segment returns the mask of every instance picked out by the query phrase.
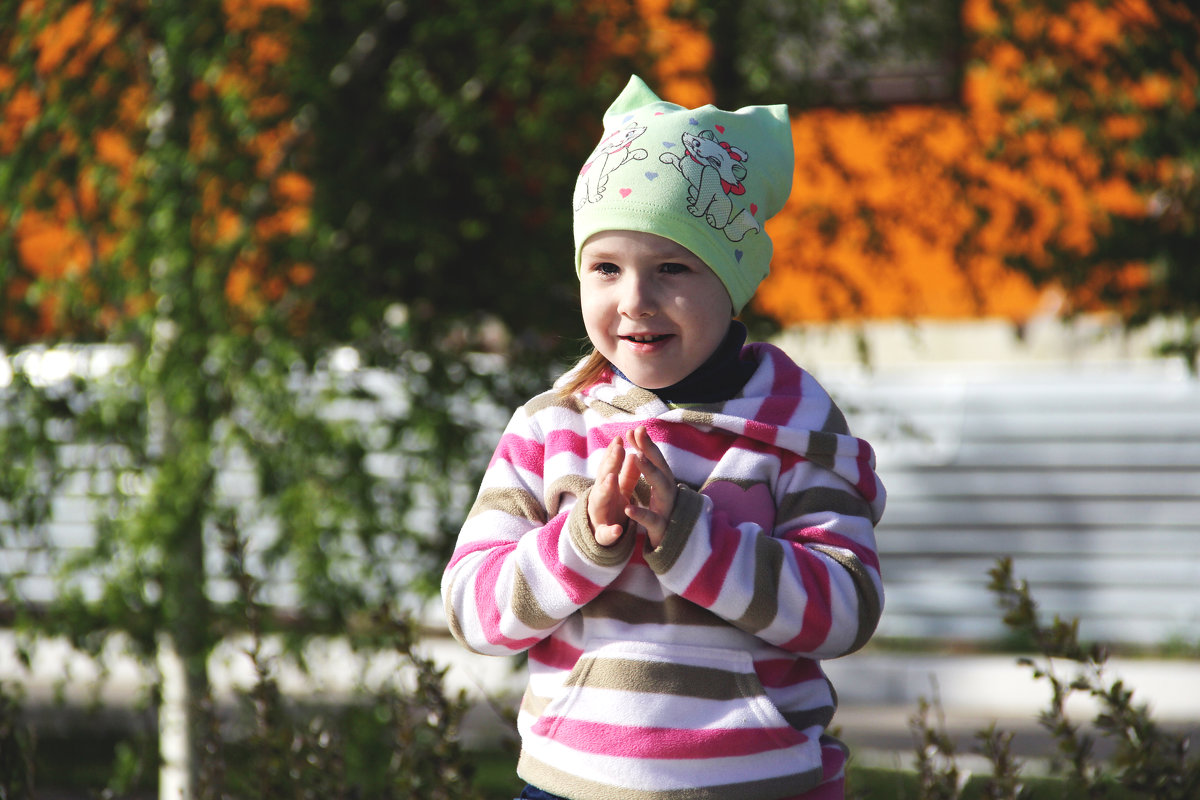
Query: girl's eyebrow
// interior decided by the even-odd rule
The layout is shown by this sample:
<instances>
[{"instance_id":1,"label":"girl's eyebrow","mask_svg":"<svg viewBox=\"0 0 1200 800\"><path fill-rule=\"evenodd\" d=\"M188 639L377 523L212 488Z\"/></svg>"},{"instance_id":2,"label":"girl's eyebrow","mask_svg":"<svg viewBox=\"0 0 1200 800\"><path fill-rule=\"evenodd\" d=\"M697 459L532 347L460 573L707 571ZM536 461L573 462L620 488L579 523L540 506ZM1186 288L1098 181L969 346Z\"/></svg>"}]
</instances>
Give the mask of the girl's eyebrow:
<instances>
[{"instance_id":1,"label":"girl's eyebrow","mask_svg":"<svg viewBox=\"0 0 1200 800\"><path fill-rule=\"evenodd\" d=\"M698 258L689 252L685 251L663 249L642 254L647 260L668 262L683 261ZM605 250L595 250L585 249L583 255L590 259L600 259L619 260L622 256L620 254Z\"/></svg>"}]
</instances>

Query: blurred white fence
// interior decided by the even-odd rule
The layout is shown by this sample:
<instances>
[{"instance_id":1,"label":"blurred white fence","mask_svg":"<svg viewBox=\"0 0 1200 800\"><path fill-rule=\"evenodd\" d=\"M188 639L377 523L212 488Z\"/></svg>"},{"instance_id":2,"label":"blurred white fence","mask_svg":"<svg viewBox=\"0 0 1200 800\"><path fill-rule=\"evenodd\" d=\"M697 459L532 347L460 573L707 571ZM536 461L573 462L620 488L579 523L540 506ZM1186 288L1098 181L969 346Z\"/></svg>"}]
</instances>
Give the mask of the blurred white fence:
<instances>
[{"instance_id":1,"label":"blurred white fence","mask_svg":"<svg viewBox=\"0 0 1200 800\"><path fill-rule=\"evenodd\" d=\"M874 443L890 501L878 532L887 598L879 636L980 641L1003 635L1004 629L988 586L988 570L1000 556L1013 556L1017 576L1028 580L1046 612L1079 618L1084 637L1142 645L1200 641L1200 385L1175 361L1111 360L1089 363L1048 362L975 364L960 362L877 369L806 364L837 397L854 431ZM56 548L77 548L91 542L95 485L69 480L55 504L47 539ZM14 545L7 535L8 549L0 547L0 570L26 569L25 589L44 598L53 590L48 559ZM243 465L231 464L220 479L224 492L244 498L253 481ZM270 594L286 602L289 593L283 585ZM395 460L381 453L381 469Z\"/></svg>"},{"instance_id":2,"label":"blurred white fence","mask_svg":"<svg viewBox=\"0 0 1200 800\"><path fill-rule=\"evenodd\" d=\"M1143 645L1200 641L1200 383L1172 361L1113 362L1085 364L1045 363L931 366L866 374L820 375L845 409L855 432L874 442L890 500L878 533L887 599L879 636L979 640L1004 633L994 596L987 589L988 571L1000 556L1012 556L1017 577L1027 580L1045 613L1080 619L1084 638Z\"/></svg>"}]
</instances>

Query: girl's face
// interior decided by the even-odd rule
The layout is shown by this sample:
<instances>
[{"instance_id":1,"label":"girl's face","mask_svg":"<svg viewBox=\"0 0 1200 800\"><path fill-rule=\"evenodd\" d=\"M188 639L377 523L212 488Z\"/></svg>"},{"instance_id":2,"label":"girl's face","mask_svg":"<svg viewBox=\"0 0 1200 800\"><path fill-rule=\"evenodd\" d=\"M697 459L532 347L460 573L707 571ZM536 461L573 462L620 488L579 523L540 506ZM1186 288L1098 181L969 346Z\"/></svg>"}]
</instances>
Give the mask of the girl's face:
<instances>
[{"instance_id":1,"label":"girl's face","mask_svg":"<svg viewBox=\"0 0 1200 800\"><path fill-rule=\"evenodd\" d=\"M581 250L581 308L586 329L593 346L634 383L646 389L662 389L680 381L704 363L726 336L732 315L732 304L727 290L713 271L687 248L658 235L629 231L605 231L590 237Z\"/></svg>"}]
</instances>

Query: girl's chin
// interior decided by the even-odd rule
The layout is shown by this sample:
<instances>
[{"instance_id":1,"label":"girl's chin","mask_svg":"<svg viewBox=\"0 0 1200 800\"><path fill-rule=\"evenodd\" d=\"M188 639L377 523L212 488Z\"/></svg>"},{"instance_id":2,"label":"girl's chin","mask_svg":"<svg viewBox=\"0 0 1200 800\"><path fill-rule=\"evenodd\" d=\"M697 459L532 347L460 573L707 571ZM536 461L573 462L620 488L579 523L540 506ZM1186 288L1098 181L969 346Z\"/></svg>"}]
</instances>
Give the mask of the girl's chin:
<instances>
[{"instance_id":1,"label":"girl's chin","mask_svg":"<svg viewBox=\"0 0 1200 800\"><path fill-rule=\"evenodd\" d=\"M618 363L618 367L625 376L636 385L649 390L656 390L668 387L682 380L683 375L676 376L673 372L669 373L661 370L640 368L635 365L623 366Z\"/></svg>"}]
</instances>

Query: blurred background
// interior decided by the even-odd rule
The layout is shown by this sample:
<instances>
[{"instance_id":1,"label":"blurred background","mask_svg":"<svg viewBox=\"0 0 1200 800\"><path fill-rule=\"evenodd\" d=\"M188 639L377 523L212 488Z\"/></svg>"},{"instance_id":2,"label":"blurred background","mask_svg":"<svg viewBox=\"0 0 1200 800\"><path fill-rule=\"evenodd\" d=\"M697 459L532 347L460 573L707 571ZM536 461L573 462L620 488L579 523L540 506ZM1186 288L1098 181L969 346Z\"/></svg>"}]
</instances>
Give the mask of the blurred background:
<instances>
[{"instance_id":1,"label":"blurred background","mask_svg":"<svg viewBox=\"0 0 1200 800\"><path fill-rule=\"evenodd\" d=\"M856 432L875 443L890 501L879 535L889 602L875 641L862 653L831 665L847 741L898 771L917 700L939 691L949 724L966 730L996 718L1031 729L1044 696L1013 658L1040 645L1004 622L988 572L1006 555L1049 615L1075 621L1081 638L1108 643L1126 673L1171 725L1194 726L1200 626L1200 113L1200 15L1184 0L338 0L0 0L0 687L0 796L223 796L511 797L511 693L520 689L520 665L466 655L447 639L436 594L442 567L510 410L562 372L583 350L570 230L573 179L601 133L600 116L633 72L680 105L788 103L797 157L790 203L767 227L775 243L773 270L744 316L755 337L777 340L834 392Z\"/></svg>"}]
</instances>

